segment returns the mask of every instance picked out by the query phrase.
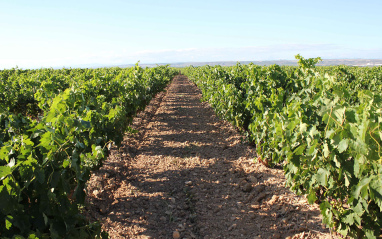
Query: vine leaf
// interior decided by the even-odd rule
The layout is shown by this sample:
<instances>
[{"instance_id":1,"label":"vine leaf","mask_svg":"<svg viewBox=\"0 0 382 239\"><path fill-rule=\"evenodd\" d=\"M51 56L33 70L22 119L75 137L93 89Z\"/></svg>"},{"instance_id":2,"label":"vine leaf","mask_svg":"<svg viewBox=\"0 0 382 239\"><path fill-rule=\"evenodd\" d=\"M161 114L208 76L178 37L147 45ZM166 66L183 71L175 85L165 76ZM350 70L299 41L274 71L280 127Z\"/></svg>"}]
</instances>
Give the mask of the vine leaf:
<instances>
[{"instance_id":1,"label":"vine leaf","mask_svg":"<svg viewBox=\"0 0 382 239\"><path fill-rule=\"evenodd\" d=\"M345 151L348 147L348 139L345 139L341 140L338 146L339 153L341 153Z\"/></svg>"},{"instance_id":2,"label":"vine leaf","mask_svg":"<svg viewBox=\"0 0 382 239\"><path fill-rule=\"evenodd\" d=\"M10 167L6 166L0 166L0 180L4 179L6 177L12 173L12 171Z\"/></svg>"},{"instance_id":3,"label":"vine leaf","mask_svg":"<svg viewBox=\"0 0 382 239\"><path fill-rule=\"evenodd\" d=\"M355 198L359 198L360 194L363 196L367 194L367 190L370 182L372 178L370 177L369 177L361 180L355 188L353 195Z\"/></svg>"},{"instance_id":4,"label":"vine leaf","mask_svg":"<svg viewBox=\"0 0 382 239\"><path fill-rule=\"evenodd\" d=\"M321 168L320 168L315 176L316 176L316 179L319 184L323 186L326 186L327 184L328 179L329 175L329 171L325 169Z\"/></svg>"}]
</instances>

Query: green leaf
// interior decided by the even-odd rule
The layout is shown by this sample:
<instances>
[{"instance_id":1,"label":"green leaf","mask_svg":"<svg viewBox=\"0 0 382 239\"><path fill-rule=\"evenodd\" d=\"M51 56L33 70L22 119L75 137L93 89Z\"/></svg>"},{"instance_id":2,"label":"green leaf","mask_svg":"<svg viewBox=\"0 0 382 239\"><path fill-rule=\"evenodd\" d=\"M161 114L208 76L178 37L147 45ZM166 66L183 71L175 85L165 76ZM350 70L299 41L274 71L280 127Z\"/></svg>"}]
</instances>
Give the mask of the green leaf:
<instances>
[{"instance_id":1,"label":"green leaf","mask_svg":"<svg viewBox=\"0 0 382 239\"><path fill-rule=\"evenodd\" d=\"M328 157L330 153L329 148L327 143L325 143L323 149L323 153L325 158L327 158Z\"/></svg>"},{"instance_id":2,"label":"green leaf","mask_svg":"<svg viewBox=\"0 0 382 239\"><path fill-rule=\"evenodd\" d=\"M14 218L10 215L8 215L8 217L7 215L5 219L6 229L9 230L11 228L12 224L13 223L9 220L11 220Z\"/></svg>"},{"instance_id":3,"label":"green leaf","mask_svg":"<svg viewBox=\"0 0 382 239\"><path fill-rule=\"evenodd\" d=\"M346 215L344 219L342 221L347 224L349 225L353 225L355 221L354 222L354 217L358 217L357 216L355 213L351 213L347 215Z\"/></svg>"},{"instance_id":4,"label":"green leaf","mask_svg":"<svg viewBox=\"0 0 382 239\"><path fill-rule=\"evenodd\" d=\"M309 203L312 204L317 200L316 193L316 191L314 190L310 190L310 192L307 198Z\"/></svg>"},{"instance_id":5,"label":"green leaf","mask_svg":"<svg viewBox=\"0 0 382 239\"><path fill-rule=\"evenodd\" d=\"M307 131L307 126L309 126L305 123L301 123L300 126L300 132L303 133Z\"/></svg>"},{"instance_id":6,"label":"green leaf","mask_svg":"<svg viewBox=\"0 0 382 239\"><path fill-rule=\"evenodd\" d=\"M329 171L325 169L321 168L317 171L316 178L317 182L321 185L323 186L327 186L327 183L329 175Z\"/></svg>"},{"instance_id":7,"label":"green leaf","mask_svg":"<svg viewBox=\"0 0 382 239\"><path fill-rule=\"evenodd\" d=\"M344 236L347 236L349 232L350 228L346 223L340 223L340 225L337 230L338 232Z\"/></svg>"},{"instance_id":8,"label":"green leaf","mask_svg":"<svg viewBox=\"0 0 382 239\"><path fill-rule=\"evenodd\" d=\"M38 239L38 237L34 234L30 234L28 237L28 239Z\"/></svg>"},{"instance_id":9,"label":"green leaf","mask_svg":"<svg viewBox=\"0 0 382 239\"><path fill-rule=\"evenodd\" d=\"M338 122L341 122L339 123L343 122L346 108L344 108L346 107L334 110L334 114L336 117Z\"/></svg>"},{"instance_id":10,"label":"green leaf","mask_svg":"<svg viewBox=\"0 0 382 239\"><path fill-rule=\"evenodd\" d=\"M378 175L372 179L369 185L370 185L370 197L376 202L382 212L382 182L381 175Z\"/></svg>"},{"instance_id":11,"label":"green leaf","mask_svg":"<svg viewBox=\"0 0 382 239\"><path fill-rule=\"evenodd\" d=\"M320 205L320 209L321 213L323 216L323 222L329 225L331 225L333 222L332 213L330 211L330 203L326 201L323 201Z\"/></svg>"},{"instance_id":12,"label":"green leaf","mask_svg":"<svg viewBox=\"0 0 382 239\"><path fill-rule=\"evenodd\" d=\"M7 165L10 169L11 168L14 166L15 166L16 162L17 161L13 158L12 157Z\"/></svg>"},{"instance_id":13,"label":"green leaf","mask_svg":"<svg viewBox=\"0 0 382 239\"><path fill-rule=\"evenodd\" d=\"M2 180L6 177L12 173L12 171L10 167L6 166L0 166L0 180Z\"/></svg>"},{"instance_id":14,"label":"green leaf","mask_svg":"<svg viewBox=\"0 0 382 239\"><path fill-rule=\"evenodd\" d=\"M363 195L365 195L367 192L368 187L370 182L372 178L370 177L366 178L365 178L360 181L355 188L355 189L352 194L354 197L355 198L359 198L360 194Z\"/></svg>"},{"instance_id":15,"label":"green leaf","mask_svg":"<svg viewBox=\"0 0 382 239\"><path fill-rule=\"evenodd\" d=\"M345 186L348 187L349 187L350 183L348 174L346 171L344 174Z\"/></svg>"},{"instance_id":16,"label":"green leaf","mask_svg":"<svg viewBox=\"0 0 382 239\"><path fill-rule=\"evenodd\" d=\"M20 235L16 235L11 238L13 239L26 239L22 236Z\"/></svg>"},{"instance_id":17,"label":"green leaf","mask_svg":"<svg viewBox=\"0 0 382 239\"><path fill-rule=\"evenodd\" d=\"M333 161L335 164L337 168L341 168L341 164L337 157L337 155L334 155Z\"/></svg>"},{"instance_id":18,"label":"green leaf","mask_svg":"<svg viewBox=\"0 0 382 239\"><path fill-rule=\"evenodd\" d=\"M354 110L346 110L345 112L346 120L347 122L351 122L352 123L356 122L356 118L355 114L356 115Z\"/></svg>"},{"instance_id":19,"label":"green leaf","mask_svg":"<svg viewBox=\"0 0 382 239\"><path fill-rule=\"evenodd\" d=\"M326 138L331 138L331 137L335 132L335 130L331 129L327 131L325 135Z\"/></svg>"},{"instance_id":20,"label":"green leaf","mask_svg":"<svg viewBox=\"0 0 382 239\"><path fill-rule=\"evenodd\" d=\"M370 122L370 120L367 120L365 115L365 117L359 127L359 136L361 141L364 142L365 142L368 126ZM365 112L364 115L366 114Z\"/></svg>"},{"instance_id":21,"label":"green leaf","mask_svg":"<svg viewBox=\"0 0 382 239\"><path fill-rule=\"evenodd\" d=\"M309 135L313 138L315 137L313 136L320 134L320 132L318 131L316 126L314 124L313 128L312 126L309 132Z\"/></svg>"},{"instance_id":22,"label":"green leaf","mask_svg":"<svg viewBox=\"0 0 382 239\"><path fill-rule=\"evenodd\" d=\"M348 147L348 139L345 139L341 140L338 146L339 153L341 153L345 151Z\"/></svg>"},{"instance_id":23,"label":"green leaf","mask_svg":"<svg viewBox=\"0 0 382 239\"><path fill-rule=\"evenodd\" d=\"M293 153L296 155L303 155L304 151L306 147L305 143L304 145L301 145L295 149Z\"/></svg>"},{"instance_id":24,"label":"green leaf","mask_svg":"<svg viewBox=\"0 0 382 239\"><path fill-rule=\"evenodd\" d=\"M353 206L352 208L355 214L356 213L358 215L362 215L364 211L362 205L361 201L360 203L359 201L355 207ZM353 218L356 220L357 218L358 217Z\"/></svg>"},{"instance_id":25,"label":"green leaf","mask_svg":"<svg viewBox=\"0 0 382 239\"><path fill-rule=\"evenodd\" d=\"M44 223L46 225L48 225L49 220L45 213L43 213Z\"/></svg>"},{"instance_id":26,"label":"green leaf","mask_svg":"<svg viewBox=\"0 0 382 239\"><path fill-rule=\"evenodd\" d=\"M365 164L366 158L364 155L358 155L354 160L354 174L357 178L358 177L361 175Z\"/></svg>"},{"instance_id":27,"label":"green leaf","mask_svg":"<svg viewBox=\"0 0 382 239\"><path fill-rule=\"evenodd\" d=\"M316 149L317 145L313 145L309 147L307 153L307 155L311 156L312 155L316 152Z\"/></svg>"},{"instance_id":28,"label":"green leaf","mask_svg":"<svg viewBox=\"0 0 382 239\"><path fill-rule=\"evenodd\" d=\"M71 165L71 163L69 159L65 159L63 162L62 166L64 167L62 168L66 168Z\"/></svg>"},{"instance_id":29,"label":"green leaf","mask_svg":"<svg viewBox=\"0 0 382 239\"><path fill-rule=\"evenodd\" d=\"M364 229L366 238L371 239L377 239L377 237L375 235L374 231L370 229Z\"/></svg>"}]
</instances>

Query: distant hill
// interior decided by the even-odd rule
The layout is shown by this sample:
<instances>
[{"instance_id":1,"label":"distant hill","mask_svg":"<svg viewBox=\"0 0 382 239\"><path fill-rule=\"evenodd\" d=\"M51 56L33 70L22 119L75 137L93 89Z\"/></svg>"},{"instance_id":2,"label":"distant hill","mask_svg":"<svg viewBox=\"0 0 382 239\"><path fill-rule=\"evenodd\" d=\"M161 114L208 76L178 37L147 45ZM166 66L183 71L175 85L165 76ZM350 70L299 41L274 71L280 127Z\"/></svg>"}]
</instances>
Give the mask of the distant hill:
<instances>
[{"instance_id":1,"label":"distant hill","mask_svg":"<svg viewBox=\"0 0 382 239\"><path fill-rule=\"evenodd\" d=\"M382 59L323 59L323 61L317 65L321 66L344 65L351 66L364 66L362 67L371 66L382 66ZM237 64L237 61L217 61L215 62L189 62L169 63L147 64L140 64L141 67L154 67L158 65L169 65L172 67L177 67L198 66L210 65L212 66L216 65L227 66L232 66ZM252 62L256 65L266 66L275 64L280 65L293 66L297 66L297 60L271 60L267 61L240 61L241 64L248 64ZM119 65L119 67L130 67L135 65L133 64L126 65Z\"/></svg>"}]
</instances>

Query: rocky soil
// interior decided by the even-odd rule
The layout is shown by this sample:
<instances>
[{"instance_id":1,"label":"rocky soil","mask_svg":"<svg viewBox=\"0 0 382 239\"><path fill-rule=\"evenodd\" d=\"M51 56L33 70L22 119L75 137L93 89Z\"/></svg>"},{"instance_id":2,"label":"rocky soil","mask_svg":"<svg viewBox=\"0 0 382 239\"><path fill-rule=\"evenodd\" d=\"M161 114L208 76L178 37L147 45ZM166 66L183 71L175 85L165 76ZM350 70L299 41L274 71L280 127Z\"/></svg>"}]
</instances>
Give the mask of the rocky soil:
<instances>
[{"instance_id":1,"label":"rocky soil","mask_svg":"<svg viewBox=\"0 0 382 239\"><path fill-rule=\"evenodd\" d=\"M309 205L304 197L296 196L284 187L285 181L282 170L268 168L261 164L253 162L256 157L254 148L245 143L242 136L228 123L218 119L208 104L200 102L201 92L184 76L177 76L164 93L160 93L150 104L145 111L139 114L132 126L138 133L127 135L121 147L114 149L101 169L93 174L88 186L87 213L92 220L99 220L111 238L276 238L331 238L329 231L322 225L318 205Z\"/></svg>"}]
</instances>

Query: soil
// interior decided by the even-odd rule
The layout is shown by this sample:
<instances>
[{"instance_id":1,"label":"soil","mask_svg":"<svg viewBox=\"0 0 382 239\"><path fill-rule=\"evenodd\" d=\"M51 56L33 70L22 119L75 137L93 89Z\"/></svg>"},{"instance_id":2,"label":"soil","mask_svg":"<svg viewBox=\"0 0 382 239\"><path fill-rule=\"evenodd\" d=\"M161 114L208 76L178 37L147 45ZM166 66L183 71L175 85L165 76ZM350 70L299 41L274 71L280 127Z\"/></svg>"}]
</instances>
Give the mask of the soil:
<instances>
[{"instance_id":1,"label":"soil","mask_svg":"<svg viewBox=\"0 0 382 239\"><path fill-rule=\"evenodd\" d=\"M318 205L309 205L306 198L291 193L285 186L285 179L282 169L272 169L256 162L256 153L254 148L246 143L242 135L228 123L219 119L207 103L201 103L201 92L183 75L175 78L165 91L155 97L145 111L138 114L132 126L138 133L128 133L120 149L114 148L100 170L94 173L88 185L87 214L93 220L99 220L111 238L276 238L331 238L329 231L322 224Z\"/></svg>"}]
</instances>

